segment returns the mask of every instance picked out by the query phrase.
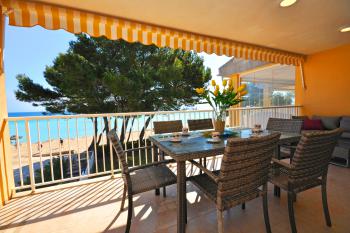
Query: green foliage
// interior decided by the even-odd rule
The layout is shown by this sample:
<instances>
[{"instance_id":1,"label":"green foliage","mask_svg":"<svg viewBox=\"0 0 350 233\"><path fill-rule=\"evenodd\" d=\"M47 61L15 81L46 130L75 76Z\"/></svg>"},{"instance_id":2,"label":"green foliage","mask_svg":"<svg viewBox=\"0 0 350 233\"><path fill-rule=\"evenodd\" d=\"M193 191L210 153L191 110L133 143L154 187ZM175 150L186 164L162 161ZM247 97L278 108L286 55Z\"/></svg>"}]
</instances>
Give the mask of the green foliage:
<instances>
[{"instance_id":1,"label":"green foliage","mask_svg":"<svg viewBox=\"0 0 350 233\"><path fill-rule=\"evenodd\" d=\"M197 87L203 86L211 77L210 69L203 67L203 59L193 52L188 52L166 48L159 48L153 45L147 46L137 43L129 43L122 40L112 41L102 37L98 38L93 38L82 34L77 36L77 41L71 41L67 52L56 57L51 66L47 66L44 72L44 77L50 88L46 88L42 85L35 83L28 77L22 74L17 76L18 88L15 93L18 100L30 102L35 106L44 106L48 112L57 113L97 113L143 111L172 110L178 109L183 105L197 104L198 98L192 90Z\"/></svg>"},{"instance_id":2,"label":"green foliage","mask_svg":"<svg viewBox=\"0 0 350 233\"><path fill-rule=\"evenodd\" d=\"M263 101L264 97L264 88L266 88L266 85L249 82L247 85L248 95L246 101L242 102L242 107L252 106L259 107L257 106L262 106L264 105ZM274 106L292 105L294 102L294 92L292 91L282 91L274 90L269 93L269 95L273 95L271 97L271 105Z\"/></svg>"},{"instance_id":3,"label":"green foliage","mask_svg":"<svg viewBox=\"0 0 350 233\"><path fill-rule=\"evenodd\" d=\"M51 167L50 163L48 163L43 166L43 170L44 182L48 182L53 180L57 180L61 179L60 158L53 158L52 161L54 179L52 179L51 171ZM65 178L67 178L67 174L69 166L69 161L66 159L62 158L62 162L63 176ZM35 184L42 183L41 169L36 169L34 173L35 179ZM27 177L24 181L25 184L30 184L30 179L31 178Z\"/></svg>"},{"instance_id":4,"label":"green foliage","mask_svg":"<svg viewBox=\"0 0 350 233\"><path fill-rule=\"evenodd\" d=\"M257 107L259 106L263 106L263 88L261 88L261 85L257 85L254 83L251 82L247 83L248 96L246 96L246 101L242 102L241 106L244 107L249 107L253 106Z\"/></svg>"},{"instance_id":5,"label":"green foliage","mask_svg":"<svg viewBox=\"0 0 350 233\"><path fill-rule=\"evenodd\" d=\"M272 96L272 105L274 106L291 105L293 104L294 96L292 92L290 91L284 93L278 92L274 92Z\"/></svg>"}]
</instances>

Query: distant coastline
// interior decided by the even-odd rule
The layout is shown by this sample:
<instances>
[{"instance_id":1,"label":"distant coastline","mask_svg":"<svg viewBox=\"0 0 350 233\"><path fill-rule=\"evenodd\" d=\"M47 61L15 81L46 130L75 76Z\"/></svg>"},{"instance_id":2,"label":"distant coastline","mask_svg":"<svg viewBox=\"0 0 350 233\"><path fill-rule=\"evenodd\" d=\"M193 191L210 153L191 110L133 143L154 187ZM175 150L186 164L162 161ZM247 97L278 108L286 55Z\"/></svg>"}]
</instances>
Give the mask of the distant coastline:
<instances>
[{"instance_id":1,"label":"distant coastline","mask_svg":"<svg viewBox=\"0 0 350 233\"><path fill-rule=\"evenodd\" d=\"M9 112L8 115L10 117L20 117L35 116L51 115L53 114L46 112Z\"/></svg>"}]
</instances>

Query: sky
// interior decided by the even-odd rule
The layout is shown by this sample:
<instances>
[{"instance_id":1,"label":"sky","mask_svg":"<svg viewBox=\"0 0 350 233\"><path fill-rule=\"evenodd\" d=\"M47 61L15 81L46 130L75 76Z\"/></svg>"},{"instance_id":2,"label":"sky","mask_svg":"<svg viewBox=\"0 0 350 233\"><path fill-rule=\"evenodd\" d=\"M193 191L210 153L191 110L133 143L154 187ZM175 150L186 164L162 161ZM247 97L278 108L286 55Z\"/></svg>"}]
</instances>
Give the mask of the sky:
<instances>
[{"instance_id":1,"label":"sky","mask_svg":"<svg viewBox=\"0 0 350 233\"><path fill-rule=\"evenodd\" d=\"M47 87L49 87L43 76L43 72L46 66L52 64L54 58L60 53L64 53L68 49L69 41L76 39L74 35L63 30L46 30L39 26L28 28L17 27L9 26L6 22L5 37L5 41L4 60L6 80L6 89L8 112L25 112L46 111L41 107L34 107L29 103L21 102L16 99L14 92L17 88L18 83L15 77L19 74L25 74L31 78L35 83L39 83ZM219 81L218 72L218 68L229 60L230 58L225 56L209 55L205 53L199 53L204 59L204 65L211 68L213 78Z\"/></svg>"}]
</instances>

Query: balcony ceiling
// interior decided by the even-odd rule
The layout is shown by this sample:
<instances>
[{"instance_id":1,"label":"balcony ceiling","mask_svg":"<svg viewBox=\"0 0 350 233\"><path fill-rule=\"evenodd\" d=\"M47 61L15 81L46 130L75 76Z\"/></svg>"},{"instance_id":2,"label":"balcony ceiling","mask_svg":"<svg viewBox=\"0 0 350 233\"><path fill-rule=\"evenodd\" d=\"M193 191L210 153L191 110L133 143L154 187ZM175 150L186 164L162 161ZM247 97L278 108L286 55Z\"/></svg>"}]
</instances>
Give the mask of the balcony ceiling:
<instances>
[{"instance_id":1,"label":"balcony ceiling","mask_svg":"<svg viewBox=\"0 0 350 233\"><path fill-rule=\"evenodd\" d=\"M178 0L174 1L152 0L98 0L81 0L77 1L65 0L39 0L39 2L46 2L114 16L126 18L167 27L213 36L280 49L303 54L312 54L316 52L336 47L350 42L350 33L340 33L339 28L345 25L350 25L350 0L300 0L293 6L284 9L279 6L280 0L223 0L219 1L203 0Z\"/></svg>"}]
</instances>

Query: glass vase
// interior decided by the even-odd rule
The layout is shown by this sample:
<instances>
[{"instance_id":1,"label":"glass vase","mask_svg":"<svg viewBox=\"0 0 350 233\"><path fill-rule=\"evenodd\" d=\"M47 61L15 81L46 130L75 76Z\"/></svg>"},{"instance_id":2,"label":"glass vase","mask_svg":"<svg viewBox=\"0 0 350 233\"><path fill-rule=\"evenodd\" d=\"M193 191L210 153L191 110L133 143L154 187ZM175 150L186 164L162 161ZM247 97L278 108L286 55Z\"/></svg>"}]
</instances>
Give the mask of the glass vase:
<instances>
[{"instance_id":1,"label":"glass vase","mask_svg":"<svg viewBox=\"0 0 350 233\"><path fill-rule=\"evenodd\" d=\"M214 112L214 120L213 118L214 126L214 130L218 132L223 133L225 129L226 115L226 109L220 109L215 111Z\"/></svg>"}]
</instances>

